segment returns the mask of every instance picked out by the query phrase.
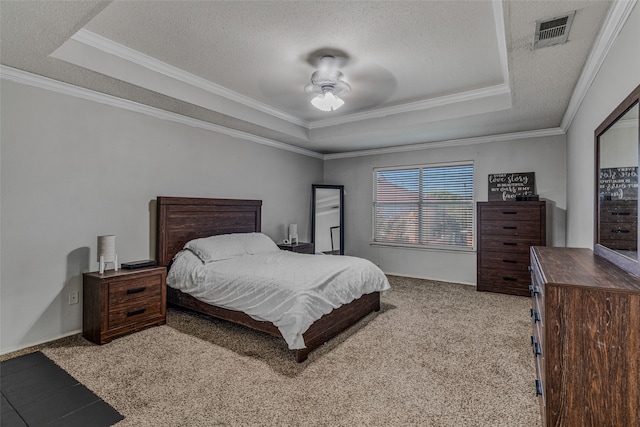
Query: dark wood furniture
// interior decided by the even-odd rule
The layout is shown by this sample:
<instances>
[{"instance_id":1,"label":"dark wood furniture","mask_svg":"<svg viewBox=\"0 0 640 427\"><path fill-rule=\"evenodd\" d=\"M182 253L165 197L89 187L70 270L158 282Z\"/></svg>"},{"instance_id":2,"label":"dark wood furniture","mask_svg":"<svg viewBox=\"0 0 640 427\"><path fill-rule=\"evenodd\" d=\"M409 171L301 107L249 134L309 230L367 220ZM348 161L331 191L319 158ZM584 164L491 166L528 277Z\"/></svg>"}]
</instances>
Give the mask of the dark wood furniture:
<instances>
[{"instance_id":1,"label":"dark wood furniture","mask_svg":"<svg viewBox=\"0 0 640 427\"><path fill-rule=\"evenodd\" d=\"M534 247L531 251L532 343L536 360L537 378L535 382L544 426L615 426L640 427L640 280L587 249L569 248Z\"/></svg>"},{"instance_id":2,"label":"dark wood furniture","mask_svg":"<svg viewBox=\"0 0 640 427\"><path fill-rule=\"evenodd\" d=\"M277 246L281 249L298 253L309 254L314 254L314 244L312 243L300 242L296 244L280 244Z\"/></svg>"},{"instance_id":3,"label":"dark wood furniture","mask_svg":"<svg viewBox=\"0 0 640 427\"><path fill-rule=\"evenodd\" d=\"M638 200L600 200L599 217L599 243L611 249L620 250L637 251L638 230L637 226L638 212Z\"/></svg>"},{"instance_id":4,"label":"dark wood furniture","mask_svg":"<svg viewBox=\"0 0 640 427\"><path fill-rule=\"evenodd\" d=\"M222 234L261 231L261 200L213 199L199 198L157 197L158 222L157 247L157 258L160 265L169 266L175 254L180 251L186 242L196 238ZM373 292L342 306L316 321L303 335L306 348L295 350L297 362L305 361L311 351L357 322L371 312L380 310L380 292ZM243 325L281 338L280 330L270 322L255 320L243 312L230 310L207 304L189 295L169 287L167 291L168 302L172 305Z\"/></svg>"},{"instance_id":5,"label":"dark wood furniture","mask_svg":"<svg viewBox=\"0 0 640 427\"><path fill-rule=\"evenodd\" d=\"M103 344L109 342L114 338L148 326L165 324L166 318L166 267L153 267L135 270L106 271L103 275L97 272L83 273L83 336L87 339L98 344Z\"/></svg>"},{"instance_id":6,"label":"dark wood furniture","mask_svg":"<svg viewBox=\"0 0 640 427\"><path fill-rule=\"evenodd\" d=\"M516 202L477 202L477 290L496 292L525 296L529 296L529 247L546 245L546 205L544 201L518 201Z\"/></svg>"}]
</instances>

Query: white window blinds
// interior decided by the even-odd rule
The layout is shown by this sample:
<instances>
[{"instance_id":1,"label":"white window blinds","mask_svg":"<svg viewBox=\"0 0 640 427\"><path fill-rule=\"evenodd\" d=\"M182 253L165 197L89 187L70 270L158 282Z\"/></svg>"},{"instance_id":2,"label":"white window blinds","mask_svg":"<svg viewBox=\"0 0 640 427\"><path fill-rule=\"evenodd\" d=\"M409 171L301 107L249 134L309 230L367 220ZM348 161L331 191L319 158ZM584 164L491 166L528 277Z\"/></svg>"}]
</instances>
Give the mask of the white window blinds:
<instances>
[{"instance_id":1,"label":"white window blinds","mask_svg":"<svg viewBox=\"0 0 640 427\"><path fill-rule=\"evenodd\" d=\"M473 164L459 164L442 166L422 166L393 169L374 169L374 178L373 212L374 220L374 242L458 249L473 249L474 202L473 195Z\"/></svg>"}]
</instances>

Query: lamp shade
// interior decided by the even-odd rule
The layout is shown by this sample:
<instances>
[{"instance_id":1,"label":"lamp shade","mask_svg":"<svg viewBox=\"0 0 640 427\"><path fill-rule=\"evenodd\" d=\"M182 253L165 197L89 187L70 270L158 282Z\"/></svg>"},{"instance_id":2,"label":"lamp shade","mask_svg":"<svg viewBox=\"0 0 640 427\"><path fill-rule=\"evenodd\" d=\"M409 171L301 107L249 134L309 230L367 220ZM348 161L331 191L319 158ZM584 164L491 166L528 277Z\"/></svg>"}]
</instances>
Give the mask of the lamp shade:
<instances>
[{"instance_id":1,"label":"lamp shade","mask_svg":"<svg viewBox=\"0 0 640 427\"><path fill-rule=\"evenodd\" d=\"M116 257L115 244L115 235L106 235L102 236L98 236L97 249L97 261L100 262L100 258L103 257L104 262L114 262Z\"/></svg>"},{"instance_id":2,"label":"lamp shade","mask_svg":"<svg viewBox=\"0 0 640 427\"><path fill-rule=\"evenodd\" d=\"M318 109L326 112L330 111L334 111L344 105L344 101L338 97L334 95L332 91L328 91L318 95L311 100L312 105Z\"/></svg>"},{"instance_id":3,"label":"lamp shade","mask_svg":"<svg viewBox=\"0 0 640 427\"><path fill-rule=\"evenodd\" d=\"M289 224L288 228L288 232L289 236L297 236L297 224Z\"/></svg>"}]
</instances>

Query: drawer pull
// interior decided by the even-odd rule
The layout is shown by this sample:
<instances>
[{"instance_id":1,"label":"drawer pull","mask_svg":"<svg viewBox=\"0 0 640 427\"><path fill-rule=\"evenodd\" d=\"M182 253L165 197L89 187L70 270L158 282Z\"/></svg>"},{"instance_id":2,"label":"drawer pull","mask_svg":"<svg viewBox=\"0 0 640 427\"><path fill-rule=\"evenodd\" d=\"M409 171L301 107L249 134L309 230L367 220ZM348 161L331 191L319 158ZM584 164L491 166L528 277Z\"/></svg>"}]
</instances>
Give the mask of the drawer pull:
<instances>
[{"instance_id":1,"label":"drawer pull","mask_svg":"<svg viewBox=\"0 0 640 427\"><path fill-rule=\"evenodd\" d=\"M515 260L503 259L503 262L506 263L516 264L518 262Z\"/></svg>"},{"instance_id":2,"label":"drawer pull","mask_svg":"<svg viewBox=\"0 0 640 427\"><path fill-rule=\"evenodd\" d=\"M611 215L618 216L628 216L632 213L628 212L611 212Z\"/></svg>"},{"instance_id":3,"label":"drawer pull","mask_svg":"<svg viewBox=\"0 0 640 427\"><path fill-rule=\"evenodd\" d=\"M612 229L611 232L614 233L630 233L630 230L620 229Z\"/></svg>"},{"instance_id":4,"label":"drawer pull","mask_svg":"<svg viewBox=\"0 0 640 427\"><path fill-rule=\"evenodd\" d=\"M136 288L130 289L127 290L127 294L133 294L143 292L146 290L146 287L140 287Z\"/></svg>"},{"instance_id":5,"label":"drawer pull","mask_svg":"<svg viewBox=\"0 0 640 427\"><path fill-rule=\"evenodd\" d=\"M503 276L503 280L508 281L517 281L518 279L513 277L505 276Z\"/></svg>"},{"instance_id":6,"label":"drawer pull","mask_svg":"<svg viewBox=\"0 0 640 427\"><path fill-rule=\"evenodd\" d=\"M536 323L540 321L540 316L538 312L533 309L530 309L530 314L532 318L533 318Z\"/></svg>"},{"instance_id":7,"label":"drawer pull","mask_svg":"<svg viewBox=\"0 0 640 427\"><path fill-rule=\"evenodd\" d=\"M517 229L517 226L503 226L503 229L509 230L513 230Z\"/></svg>"},{"instance_id":8,"label":"drawer pull","mask_svg":"<svg viewBox=\"0 0 640 427\"><path fill-rule=\"evenodd\" d=\"M132 316L144 313L146 310L146 308L142 308L140 309L134 310L127 312L127 317Z\"/></svg>"},{"instance_id":9,"label":"drawer pull","mask_svg":"<svg viewBox=\"0 0 640 427\"><path fill-rule=\"evenodd\" d=\"M533 347L533 352L536 357L541 354L541 345L536 342L534 342Z\"/></svg>"},{"instance_id":10,"label":"drawer pull","mask_svg":"<svg viewBox=\"0 0 640 427\"><path fill-rule=\"evenodd\" d=\"M506 215L516 215L517 213L517 211L503 211L502 213Z\"/></svg>"},{"instance_id":11,"label":"drawer pull","mask_svg":"<svg viewBox=\"0 0 640 427\"><path fill-rule=\"evenodd\" d=\"M512 246L517 246L517 242L503 242L503 245Z\"/></svg>"},{"instance_id":12,"label":"drawer pull","mask_svg":"<svg viewBox=\"0 0 640 427\"><path fill-rule=\"evenodd\" d=\"M542 382L539 380L535 380L535 387L536 397L539 396L541 396L543 394L542 387Z\"/></svg>"}]
</instances>

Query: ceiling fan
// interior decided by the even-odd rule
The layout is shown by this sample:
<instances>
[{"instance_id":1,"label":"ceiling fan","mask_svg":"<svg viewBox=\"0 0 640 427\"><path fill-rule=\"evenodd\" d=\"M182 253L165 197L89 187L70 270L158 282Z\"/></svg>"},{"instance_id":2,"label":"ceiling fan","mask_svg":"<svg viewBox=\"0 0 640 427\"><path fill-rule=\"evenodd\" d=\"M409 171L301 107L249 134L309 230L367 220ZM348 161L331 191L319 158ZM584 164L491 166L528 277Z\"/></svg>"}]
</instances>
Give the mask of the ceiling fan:
<instances>
[{"instance_id":1,"label":"ceiling fan","mask_svg":"<svg viewBox=\"0 0 640 427\"><path fill-rule=\"evenodd\" d=\"M311 83L305 86L305 92L318 95L311 100L313 106L322 111L334 111L344 105L344 101L340 98L351 90L351 86L343 80L343 74L337 68L338 61L333 55L325 55L320 58L319 62L319 68L311 75Z\"/></svg>"}]
</instances>

